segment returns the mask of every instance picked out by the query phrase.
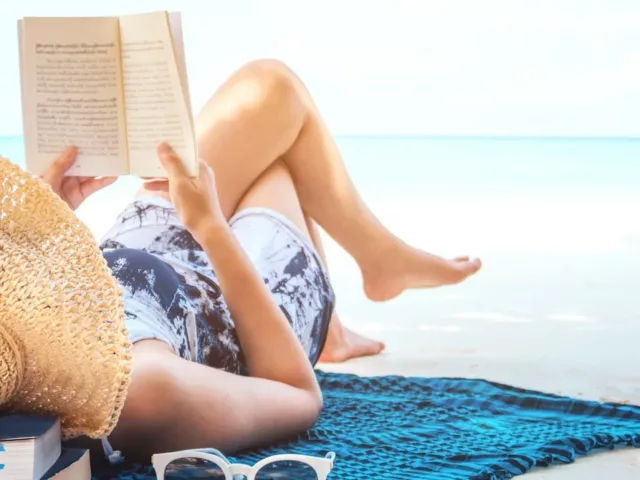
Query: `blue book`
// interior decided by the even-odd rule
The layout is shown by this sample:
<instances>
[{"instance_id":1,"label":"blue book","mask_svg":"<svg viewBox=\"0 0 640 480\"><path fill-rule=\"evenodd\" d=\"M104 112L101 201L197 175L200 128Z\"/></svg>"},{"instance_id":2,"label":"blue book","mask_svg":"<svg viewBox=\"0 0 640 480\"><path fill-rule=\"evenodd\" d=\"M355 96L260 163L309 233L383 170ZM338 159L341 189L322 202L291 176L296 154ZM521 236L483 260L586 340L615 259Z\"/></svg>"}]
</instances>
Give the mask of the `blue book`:
<instances>
[{"instance_id":1,"label":"blue book","mask_svg":"<svg viewBox=\"0 0 640 480\"><path fill-rule=\"evenodd\" d=\"M39 480L54 464L61 455L61 433L59 419L54 417L16 414L0 416L0 479L5 480Z\"/></svg>"}]
</instances>

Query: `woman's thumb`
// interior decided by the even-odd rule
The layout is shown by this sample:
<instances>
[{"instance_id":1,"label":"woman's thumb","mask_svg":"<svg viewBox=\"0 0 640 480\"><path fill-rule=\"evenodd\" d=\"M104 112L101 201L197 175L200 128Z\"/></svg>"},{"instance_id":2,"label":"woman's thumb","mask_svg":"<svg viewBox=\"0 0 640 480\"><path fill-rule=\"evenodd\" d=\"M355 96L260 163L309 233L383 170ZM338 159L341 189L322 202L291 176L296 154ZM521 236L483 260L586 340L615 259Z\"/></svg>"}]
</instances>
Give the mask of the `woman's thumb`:
<instances>
[{"instance_id":1,"label":"woman's thumb","mask_svg":"<svg viewBox=\"0 0 640 480\"><path fill-rule=\"evenodd\" d=\"M205 160L199 160L199 178L205 182L209 182L215 185L215 176L213 170Z\"/></svg>"}]
</instances>

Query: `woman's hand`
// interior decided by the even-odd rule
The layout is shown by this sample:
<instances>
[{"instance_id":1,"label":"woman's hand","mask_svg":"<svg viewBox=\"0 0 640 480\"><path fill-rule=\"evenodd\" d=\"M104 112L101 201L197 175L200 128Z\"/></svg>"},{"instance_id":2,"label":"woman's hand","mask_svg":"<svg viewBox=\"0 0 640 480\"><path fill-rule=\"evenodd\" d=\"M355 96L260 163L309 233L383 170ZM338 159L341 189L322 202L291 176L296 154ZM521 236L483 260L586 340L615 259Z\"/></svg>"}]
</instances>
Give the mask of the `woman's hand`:
<instances>
[{"instance_id":1,"label":"woman's hand","mask_svg":"<svg viewBox=\"0 0 640 480\"><path fill-rule=\"evenodd\" d=\"M77 154L77 150L73 147L69 147L58 157L54 161L41 178L50 185L55 193L59 195L69 206L73 210L77 209L90 195L103 188L115 182L116 177L69 177L65 176L66 172L72 167L76 160Z\"/></svg>"},{"instance_id":2,"label":"woman's hand","mask_svg":"<svg viewBox=\"0 0 640 480\"><path fill-rule=\"evenodd\" d=\"M226 219L221 211L216 190L214 174L212 168L201 159L199 163L199 175L196 179L189 176L181 160L168 144L164 143L158 147L157 152L160 160L169 177L169 193L172 202L185 227L194 237L199 242L214 229L228 226ZM146 190L164 190L165 185L161 181L145 184Z\"/></svg>"}]
</instances>

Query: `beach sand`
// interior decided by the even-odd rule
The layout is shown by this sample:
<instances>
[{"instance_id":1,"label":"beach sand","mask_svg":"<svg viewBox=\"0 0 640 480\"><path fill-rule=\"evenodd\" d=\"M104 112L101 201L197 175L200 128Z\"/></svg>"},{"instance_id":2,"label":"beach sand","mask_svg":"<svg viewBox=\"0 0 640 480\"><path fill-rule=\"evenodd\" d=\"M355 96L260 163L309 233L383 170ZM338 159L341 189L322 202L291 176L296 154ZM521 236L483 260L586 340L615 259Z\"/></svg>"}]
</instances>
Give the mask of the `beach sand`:
<instances>
[{"instance_id":1,"label":"beach sand","mask_svg":"<svg viewBox=\"0 0 640 480\"><path fill-rule=\"evenodd\" d=\"M462 192L421 193L419 200L405 196L364 194L384 223L413 244L446 255L469 254L482 256L484 268L476 277L459 286L424 291L410 291L393 301L378 305L366 300L361 290L358 270L351 259L329 240L327 246L331 276L338 296L338 310L347 326L388 343L385 354L340 365L319 365L324 370L370 375L389 374L483 378L527 388L594 400L640 403L640 350L637 346L640 335L640 191L537 191L485 194L480 197ZM523 477L527 479L640 479L640 450L621 450L594 454L571 465L539 469ZM107 190L91 199L78 213L99 236L129 197L115 198Z\"/></svg>"},{"instance_id":2,"label":"beach sand","mask_svg":"<svg viewBox=\"0 0 640 480\"><path fill-rule=\"evenodd\" d=\"M542 391L600 401L629 402L640 406L640 350L637 345L640 332L640 195L627 192L568 192L564 195L541 192L478 198L431 197L430 207L415 218L430 232L423 236L406 227L406 234L439 252L480 254L485 262L482 272L464 284L430 291L410 292L391 302L379 306L366 301L360 291L357 270L334 244L329 246L330 265L344 265L332 274L340 309L347 325L388 343L385 354L340 365L320 365L323 370L370 375L389 374L481 378ZM537 469L523 477L529 479L640 479L640 450L624 449L593 454L572 464ZM404 228L388 211L387 222L396 222L396 231Z\"/></svg>"}]
</instances>

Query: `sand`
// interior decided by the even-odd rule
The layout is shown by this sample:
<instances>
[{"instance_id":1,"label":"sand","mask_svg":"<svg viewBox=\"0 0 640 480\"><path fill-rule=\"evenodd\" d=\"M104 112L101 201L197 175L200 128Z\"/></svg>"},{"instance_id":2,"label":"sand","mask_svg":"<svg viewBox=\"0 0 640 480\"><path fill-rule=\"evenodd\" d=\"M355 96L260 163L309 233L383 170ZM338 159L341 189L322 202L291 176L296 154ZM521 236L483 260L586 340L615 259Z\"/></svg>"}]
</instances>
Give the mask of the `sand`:
<instances>
[{"instance_id":1,"label":"sand","mask_svg":"<svg viewBox=\"0 0 640 480\"><path fill-rule=\"evenodd\" d=\"M357 269L335 245L329 243L330 266L338 264L332 275L345 323L359 331L386 342L388 347L383 355L337 365L320 365L325 370L370 375L388 374L482 378L532 389L593 400L629 402L640 406L640 349L636 348L640 333L640 240L638 216L640 196L609 192L595 192L566 196L513 194L502 198L452 201L434 197L429 205L447 206L422 210L420 220L430 233L421 236L410 228L404 229L413 240L453 254L480 252L485 264L481 274L461 285L428 291L410 292L386 304L369 303L361 293ZM528 479L576 480L640 478L640 450L622 449L593 454L572 464L538 469L522 477ZM388 214L386 222L403 231L403 225Z\"/></svg>"}]
</instances>

